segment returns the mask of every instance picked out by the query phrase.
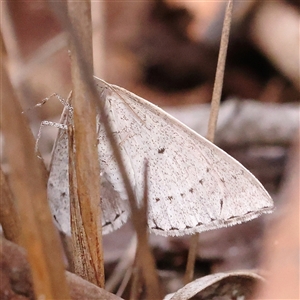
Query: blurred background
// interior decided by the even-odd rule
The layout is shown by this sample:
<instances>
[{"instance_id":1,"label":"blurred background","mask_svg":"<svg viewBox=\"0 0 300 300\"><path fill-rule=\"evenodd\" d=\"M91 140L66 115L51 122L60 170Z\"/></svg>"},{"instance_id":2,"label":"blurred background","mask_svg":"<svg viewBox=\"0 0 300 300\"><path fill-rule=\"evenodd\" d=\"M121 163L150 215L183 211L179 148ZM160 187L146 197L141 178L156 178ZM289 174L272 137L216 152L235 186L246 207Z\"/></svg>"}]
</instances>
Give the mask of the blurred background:
<instances>
[{"instance_id":1,"label":"blurred background","mask_svg":"<svg viewBox=\"0 0 300 300\"><path fill-rule=\"evenodd\" d=\"M211 86L214 79L221 29L226 2L200 1L195 2L157 0L153 1L131 2L127 1L117 2L112 1L92 2L94 30L94 47L95 75L113 83L127 88L160 105L174 105L195 102L210 102ZM292 102L298 99L298 86L299 6L298 1L274 1L265 3L261 1L239 1L234 4L234 13L224 85L224 99L229 96L235 96L271 102ZM24 99L30 97L32 104L52 93L54 88L57 93L65 97L71 88L70 77L67 38L55 16L44 2L23 1L19 2L10 1L2 5L3 13L2 28L6 46L11 59L11 74L14 81L21 91Z\"/></svg>"},{"instance_id":2,"label":"blurred background","mask_svg":"<svg viewBox=\"0 0 300 300\"><path fill-rule=\"evenodd\" d=\"M94 72L96 76L125 88L160 106L184 113L186 108L210 102L216 69L219 44L226 2L204 1L191 2L187 1L156 0L152 1L112 1L92 2L94 51ZM250 131L257 123L263 122L264 117L273 119L273 128L263 128L262 136L267 136L266 141L260 138L259 142L225 143L218 144L240 161L255 174L272 195L278 207L284 206L291 199L282 199L282 189L290 175L287 165L291 146L298 133L299 125L299 1L239 1L235 3L222 98L224 104L231 99L243 103L249 99L262 104L263 109L271 107L270 113L266 110L262 118L255 118L255 110L249 109L251 122L245 128ZM55 92L65 98L71 89L70 62L68 54L68 37L46 2L29 1L2 1L1 28L9 58L9 69L11 78L33 130L36 135L42 120L58 121L63 106L56 99L38 109L26 110ZM215 272L242 269L256 268L268 259L261 256L263 249L263 235L266 223L268 229L281 217L282 213L279 208L274 214L242 225L201 234L197 265L197 277ZM173 287L178 278L177 274L184 271L188 246L188 238L161 238L152 236L151 241L154 248L158 266L169 285ZM120 230L104 238L107 272L108 276L124 251L133 232L129 224ZM45 160L49 163L56 132L51 128L44 128L39 146ZM288 129L283 140L277 139L272 145L272 136L283 130L287 125ZM289 234L299 236L299 217L298 223L289 228ZM2 156L3 169L9 170ZM265 255L270 258L273 247ZM300 208L297 200L293 208ZM279 113L286 112L286 116Z\"/></svg>"}]
</instances>

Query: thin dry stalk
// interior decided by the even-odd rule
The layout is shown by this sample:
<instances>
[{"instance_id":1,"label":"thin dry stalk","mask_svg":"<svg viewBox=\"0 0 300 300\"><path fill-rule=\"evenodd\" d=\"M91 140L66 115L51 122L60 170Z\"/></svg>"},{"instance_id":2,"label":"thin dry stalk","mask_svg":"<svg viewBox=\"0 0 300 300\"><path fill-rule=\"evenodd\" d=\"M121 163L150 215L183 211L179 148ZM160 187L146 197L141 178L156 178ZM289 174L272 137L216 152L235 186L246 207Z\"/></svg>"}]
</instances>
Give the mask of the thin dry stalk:
<instances>
[{"instance_id":1,"label":"thin dry stalk","mask_svg":"<svg viewBox=\"0 0 300 300\"><path fill-rule=\"evenodd\" d=\"M34 94L32 91L31 86L28 82L28 76L35 73L36 69L32 65L29 61L29 63L25 62L21 52L22 46L17 36L16 31L16 27L13 21L12 16L14 12L11 6L8 1L2 1L1 4L1 28L3 33L3 37L10 57L9 64L7 67L10 74L13 74L13 81L18 90L18 93L20 100L29 99L33 99ZM37 54L36 53L31 57L35 58Z\"/></svg>"},{"instance_id":2,"label":"thin dry stalk","mask_svg":"<svg viewBox=\"0 0 300 300\"><path fill-rule=\"evenodd\" d=\"M9 4L7 1L3 1L2 3L1 10L2 8L1 28L2 34L6 44L7 50L11 59L11 63L15 65L17 67L22 64L21 63L22 59L20 48L19 41L16 35L15 26L12 19L12 13L10 10Z\"/></svg>"},{"instance_id":3,"label":"thin dry stalk","mask_svg":"<svg viewBox=\"0 0 300 300\"><path fill-rule=\"evenodd\" d=\"M78 190L76 177L75 166L75 151L73 126L70 124L68 127L68 137L69 159L69 165L70 205L71 224L72 232L72 268L76 274L77 274L90 282L95 282L100 274L95 274L96 270L93 264L88 246L88 238L84 226L83 221L78 194Z\"/></svg>"},{"instance_id":4,"label":"thin dry stalk","mask_svg":"<svg viewBox=\"0 0 300 300\"><path fill-rule=\"evenodd\" d=\"M113 273L110 276L106 282L105 287L106 290L111 291L115 290L119 283L124 281L125 279L128 282L126 274L127 274L129 270L131 274L132 273L131 269L136 255L137 241L137 240L136 236L133 236L130 242L128 247L122 255L122 256L119 260L117 265L114 269ZM120 295L122 294L120 291Z\"/></svg>"},{"instance_id":5,"label":"thin dry stalk","mask_svg":"<svg viewBox=\"0 0 300 300\"><path fill-rule=\"evenodd\" d=\"M225 15L222 32L219 54L215 79L212 98L210 115L209 119L208 128L206 138L213 143L215 134L219 110L222 91L226 59L227 54L227 50L229 39L230 28L232 17L233 1L229 0L226 10ZM199 233L195 233L190 240L190 247L189 251L188 258L184 280L185 284L189 283L193 280L195 263L197 252L199 237Z\"/></svg>"},{"instance_id":6,"label":"thin dry stalk","mask_svg":"<svg viewBox=\"0 0 300 300\"><path fill-rule=\"evenodd\" d=\"M105 1L92 1L91 6L92 4L92 12L93 34L93 46L94 52L93 50L94 60L94 75L100 78L105 78L106 62L106 42L105 44L106 36L106 10L109 3Z\"/></svg>"},{"instance_id":7,"label":"thin dry stalk","mask_svg":"<svg viewBox=\"0 0 300 300\"><path fill-rule=\"evenodd\" d=\"M190 237L190 244L189 249L187 262L185 274L184 279L184 284L187 284L193 280L194 274L195 263L197 254L198 245L199 237L199 233L196 233Z\"/></svg>"},{"instance_id":8,"label":"thin dry stalk","mask_svg":"<svg viewBox=\"0 0 300 300\"><path fill-rule=\"evenodd\" d=\"M1 104L2 108L1 125L5 139L5 148L11 169L11 186L16 202L22 226L21 244L26 248L29 262L31 266L35 292L37 298L54 299L69 299L69 292L66 281L62 256L62 248L59 241L57 232L54 226L48 205L46 191L46 172L41 160L38 159L34 150L35 146L35 142L25 117L21 112L21 108L18 102L4 65L5 54L1 53L0 67L1 71Z\"/></svg>"},{"instance_id":9,"label":"thin dry stalk","mask_svg":"<svg viewBox=\"0 0 300 300\"><path fill-rule=\"evenodd\" d=\"M94 269L92 265L92 260L91 260L87 242L87 237L84 228L81 214L80 207L77 190L78 190L77 185L75 166L75 151L73 125L70 124L68 127L68 138L69 160L69 183L70 205L70 216L72 236L72 268L76 274L89 281L94 282L97 275L94 273Z\"/></svg>"},{"instance_id":10,"label":"thin dry stalk","mask_svg":"<svg viewBox=\"0 0 300 300\"><path fill-rule=\"evenodd\" d=\"M122 296L129 282L132 275L132 265L131 267L127 269L126 273L125 273L122 281L116 293L117 296Z\"/></svg>"},{"instance_id":11,"label":"thin dry stalk","mask_svg":"<svg viewBox=\"0 0 300 300\"><path fill-rule=\"evenodd\" d=\"M147 294L147 299L161 299L161 295L159 285L157 273L155 267L155 261L153 256L150 250L148 242L148 228L147 224L148 208L148 164L146 161L145 165L144 180L145 186L144 193L143 202L140 208L135 207L135 211L133 213L132 220L137 230L137 235L138 245L136 254L137 262L137 267L140 268L145 282ZM137 285L133 289L138 287Z\"/></svg>"},{"instance_id":12,"label":"thin dry stalk","mask_svg":"<svg viewBox=\"0 0 300 300\"><path fill-rule=\"evenodd\" d=\"M143 285L141 273L141 269L137 263L137 259L135 262L135 266L133 267L132 278L132 283L131 287L130 296L129 300L137 300L139 299L142 292L142 285Z\"/></svg>"},{"instance_id":13,"label":"thin dry stalk","mask_svg":"<svg viewBox=\"0 0 300 300\"><path fill-rule=\"evenodd\" d=\"M20 219L17 210L15 202L13 198L13 195L11 191L1 167L0 170L0 189L1 193L0 202L0 223L2 227L5 238L9 240L18 244L20 243L20 236L21 232Z\"/></svg>"},{"instance_id":14,"label":"thin dry stalk","mask_svg":"<svg viewBox=\"0 0 300 300\"><path fill-rule=\"evenodd\" d=\"M93 74L92 35L90 0L78 2L68 1L68 7L70 18L76 33L77 39L81 41L82 49L82 55L75 49L75 45L71 37L71 65L73 88L74 128L75 147L74 164L70 164L70 169L74 166L73 170L74 174L73 179L77 182L70 188L75 189L73 195L78 202L75 208L76 219L80 227L72 232L77 233L74 239L78 241L74 246L80 246L79 249L75 249L76 258L74 258L75 266L75 271L86 279L101 287L104 287L104 272L102 242L101 211L99 203L100 199L100 168L98 163L98 159L96 127L96 109L94 103L88 100L91 98L90 93L85 83L85 79L81 71L81 66L79 61L84 61L90 72L88 77L92 78ZM68 149L74 153L73 147Z\"/></svg>"},{"instance_id":15,"label":"thin dry stalk","mask_svg":"<svg viewBox=\"0 0 300 300\"><path fill-rule=\"evenodd\" d=\"M208 127L208 131L206 137L209 141L213 142L216 129L217 122L222 92L226 61L227 51L229 40L231 21L232 19L233 1L231 0L228 3L225 14L220 45L219 55L218 60L214 86L213 91L211 106L211 110Z\"/></svg>"}]
</instances>

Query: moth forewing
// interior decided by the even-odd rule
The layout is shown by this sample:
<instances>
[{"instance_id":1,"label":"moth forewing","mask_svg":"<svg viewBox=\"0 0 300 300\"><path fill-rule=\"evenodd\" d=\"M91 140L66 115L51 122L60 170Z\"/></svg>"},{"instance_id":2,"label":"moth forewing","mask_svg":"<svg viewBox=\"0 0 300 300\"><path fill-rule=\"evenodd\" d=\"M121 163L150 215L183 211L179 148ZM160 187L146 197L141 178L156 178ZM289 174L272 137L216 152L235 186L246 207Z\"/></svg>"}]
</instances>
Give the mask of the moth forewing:
<instances>
[{"instance_id":1,"label":"moth forewing","mask_svg":"<svg viewBox=\"0 0 300 300\"><path fill-rule=\"evenodd\" d=\"M148 224L150 231L162 235L184 235L233 225L253 219L264 213L272 212L273 206L273 201L261 184L251 173L238 162L222 150L150 102L118 86L109 84L96 78L96 84L104 102L105 111L118 144L124 164L138 203L142 203L144 188L144 160L148 161ZM102 120L98 117L98 150L101 175L102 194L99 203L102 207L103 215L103 233L107 233L118 228L127 221L130 214L130 208L124 182L112 149L102 124ZM48 191L54 214L61 224L63 230L68 232L67 219L69 195L68 188L68 167L67 134L60 130L53 154L48 187ZM63 118L64 123L68 114L64 111Z\"/></svg>"}]
</instances>

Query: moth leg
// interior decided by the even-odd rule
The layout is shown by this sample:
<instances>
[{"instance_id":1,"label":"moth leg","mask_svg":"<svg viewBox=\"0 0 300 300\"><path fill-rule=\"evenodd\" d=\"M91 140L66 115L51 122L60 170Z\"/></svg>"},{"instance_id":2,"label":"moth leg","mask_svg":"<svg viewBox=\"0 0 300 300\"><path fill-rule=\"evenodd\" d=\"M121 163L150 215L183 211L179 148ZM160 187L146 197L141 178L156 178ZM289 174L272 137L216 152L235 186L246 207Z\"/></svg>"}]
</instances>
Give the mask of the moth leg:
<instances>
[{"instance_id":1,"label":"moth leg","mask_svg":"<svg viewBox=\"0 0 300 300\"><path fill-rule=\"evenodd\" d=\"M37 103L34 107L40 107L50 100L53 97L57 98L64 107L64 112L65 110L68 112L68 116L72 119L73 113L73 107L69 104L69 100L71 96L71 92L67 100L64 100L59 94L55 93L54 93L48 97L44 98L41 102ZM41 137L42 127L45 126L49 126L54 127L60 129L66 130L67 129L67 125L60 123L48 121L42 121L42 122L39 129L35 145L35 152L38 153L38 144ZM39 155L37 156L40 158L41 158Z\"/></svg>"},{"instance_id":2,"label":"moth leg","mask_svg":"<svg viewBox=\"0 0 300 300\"><path fill-rule=\"evenodd\" d=\"M35 152L38 153L38 144L41 137L42 129L44 126L48 126L53 127L64 130L67 130L67 125L55 122L45 120L44 122L43 120L40 126L36 140L35 147ZM39 156L38 154L38 158L42 158Z\"/></svg>"}]
</instances>

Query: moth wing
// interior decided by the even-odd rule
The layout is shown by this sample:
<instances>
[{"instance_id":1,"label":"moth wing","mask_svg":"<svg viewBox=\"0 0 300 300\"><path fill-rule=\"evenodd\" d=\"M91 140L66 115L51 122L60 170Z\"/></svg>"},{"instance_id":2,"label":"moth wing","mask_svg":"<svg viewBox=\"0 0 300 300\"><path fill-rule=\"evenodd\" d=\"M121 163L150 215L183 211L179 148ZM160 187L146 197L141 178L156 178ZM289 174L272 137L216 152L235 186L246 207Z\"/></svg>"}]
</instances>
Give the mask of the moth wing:
<instances>
[{"instance_id":1,"label":"moth wing","mask_svg":"<svg viewBox=\"0 0 300 300\"><path fill-rule=\"evenodd\" d=\"M70 221L70 207L69 184L69 171L68 162L69 158L68 145L68 135L66 130L60 129L57 138L52 155L52 160L50 166L50 172L47 190L50 207L54 217L62 231L69 235L71 234ZM103 234L106 234L121 227L128 219L130 212L127 201L122 201L118 192L114 190L112 185L106 177L103 171L100 177L101 183L101 199L99 199L99 205L101 205L102 213L102 230ZM66 124L66 113L64 112L61 119L62 124Z\"/></svg>"},{"instance_id":2,"label":"moth wing","mask_svg":"<svg viewBox=\"0 0 300 300\"><path fill-rule=\"evenodd\" d=\"M122 156L138 201L143 198L144 186L144 166L145 158L148 162L148 223L150 231L162 235L182 235L195 233L241 223L255 218L263 213L271 212L273 207L273 201L261 184L251 173L238 162L222 150L199 135L151 103L120 87L112 85L104 91L102 80L98 86L100 92L105 93L105 107L112 126L120 147ZM103 166L109 180L117 191L122 195L122 199L126 198L123 181L119 174L116 175L116 163L111 156Z\"/></svg>"}]
</instances>

